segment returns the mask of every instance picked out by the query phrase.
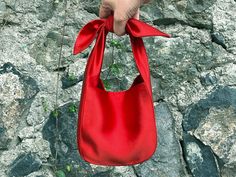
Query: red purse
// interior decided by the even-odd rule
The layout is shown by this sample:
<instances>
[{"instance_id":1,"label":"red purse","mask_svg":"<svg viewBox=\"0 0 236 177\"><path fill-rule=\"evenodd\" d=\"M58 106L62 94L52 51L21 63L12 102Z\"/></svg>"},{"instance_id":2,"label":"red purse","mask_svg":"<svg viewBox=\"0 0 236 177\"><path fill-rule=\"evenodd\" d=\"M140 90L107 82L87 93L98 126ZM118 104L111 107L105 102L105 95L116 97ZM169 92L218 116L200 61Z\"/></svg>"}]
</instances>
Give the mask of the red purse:
<instances>
[{"instance_id":1,"label":"red purse","mask_svg":"<svg viewBox=\"0 0 236 177\"><path fill-rule=\"evenodd\" d=\"M75 55L87 48L96 37L96 42L87 62L81 95L81 98L79 107L77 137L78 149L80 154L84 160L92 164L117 166L124 165L133 165L149 159L155 151L157 146L157 133L150 78L148 59L144 45L141 37L150 36L159 36L170 37L169 35L162 32L143 22L133 18L129 19L126 26L126 30L130 37L132 49L135 61L140 74L135 79L132 85L128 90L115 92L105 90L103 83L100 77L104 53L106 38L108 32L113 32L113 15L106 19L102 19L94 20L85 25L80 31L76 40L73 54Z\"/></svg>"}]
</instances>

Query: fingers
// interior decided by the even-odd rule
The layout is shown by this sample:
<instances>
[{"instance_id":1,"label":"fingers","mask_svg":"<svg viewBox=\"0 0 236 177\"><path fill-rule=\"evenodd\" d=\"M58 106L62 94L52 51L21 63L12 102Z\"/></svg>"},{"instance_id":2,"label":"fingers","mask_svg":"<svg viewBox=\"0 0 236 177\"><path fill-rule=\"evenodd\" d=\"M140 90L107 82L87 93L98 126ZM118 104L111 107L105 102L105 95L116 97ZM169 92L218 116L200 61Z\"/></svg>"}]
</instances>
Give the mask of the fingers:
<instances>
[{"instance_id":1,"label":"fingers","mask_svg":"<svg viewBox=\"0 0 236 177\"><path fill-rule=\"evenodd\" d=\"M139 21L140 10L138 9L134 15L133 18L138 19Z\"/></svg>"},{"instance_id":2,"label":"fingers","mask_svg":"<svg viewBox=\"0 0 236 177\"><path fill-rule=\"evenodd\" d=\"M128 20L128 19L125 18L120 15L115 11L114 16L114 22L113 27L115 35L116 34L119 36L121 36L125 34L126 33L125 28L126 24Z\"/></svg>"},{"instance_id":3,"label":"fingers","mask_svg":"<svg viewBox=\"0 0 236 177\"><path fill-rule=\"evenodd\" d=\"M125 17L120 15L116 12L115 11L114 18L114 24L113 26L115 34L118 34L116 35L121 36L125 34L126 33L125 29L127 22L129 18L130 17ZM139 8L132 17L136 19L139 19Z\"/></svg>"},{"instance_id":4,"label":"fingers","mask_svg":"<svg viewBox=\"0 0 236 177\"><path fill-rule=\"evenodd\" d=\"M99 17L102 18L106 18L111 15L112 11L112 10L108 5L102 4L100 6L99 13Z\"/></svg>"},{"instance_id":5,"label":"fingers","mask_svg":"<svg viewBox=\"0 0 236 177\"><path fill-rule=\"evenodd\" d=\"M125 30L126 24L129 18L133 17L134 18L139 19L139 10L140 4L141 6L140 0L118 0L102 0L102 3L99 10L99 17L102 18L106 18L110 16L110 15L114 13L114 23L113 25L114 33L120 36L124 35L126 32Z\"/></svg>"}]
</instances>

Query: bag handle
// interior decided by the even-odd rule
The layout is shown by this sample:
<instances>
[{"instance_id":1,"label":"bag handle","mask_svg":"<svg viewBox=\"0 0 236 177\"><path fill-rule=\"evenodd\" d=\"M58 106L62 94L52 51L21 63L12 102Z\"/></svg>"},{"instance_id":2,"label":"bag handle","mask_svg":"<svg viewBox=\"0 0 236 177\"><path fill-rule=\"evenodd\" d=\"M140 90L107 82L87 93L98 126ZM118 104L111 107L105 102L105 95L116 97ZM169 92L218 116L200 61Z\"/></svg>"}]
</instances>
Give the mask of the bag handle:
<instances>
[{"instance_id":1,"label":"bag handle","mask_svg":"<svg viewBox=\"0 0 236 177\"><path fill-rule=\"evenodd\" d=\"M85 49L92 43L95 38L97 38L95 45L89 57L86 70L86 77L93 76L97 76L99 80L102 65L103 57L105 48L106 36L109 32L113 32L113 23L114 19L113 14L106 19L102 19L92 20L81 29L77 37L75 42L73 54L75 55L81 52ZM170 35L163 32L143 22L133 18L132 18L127 21L126 30L127 34L130 36L131 44L135 61L138 69L144 81L147 85L149 89L150 94L152 94L150 82L150 77L148 59L145 48L143 42L142 37L157 36L170 37Z\"/></svg>"}]
</instances>

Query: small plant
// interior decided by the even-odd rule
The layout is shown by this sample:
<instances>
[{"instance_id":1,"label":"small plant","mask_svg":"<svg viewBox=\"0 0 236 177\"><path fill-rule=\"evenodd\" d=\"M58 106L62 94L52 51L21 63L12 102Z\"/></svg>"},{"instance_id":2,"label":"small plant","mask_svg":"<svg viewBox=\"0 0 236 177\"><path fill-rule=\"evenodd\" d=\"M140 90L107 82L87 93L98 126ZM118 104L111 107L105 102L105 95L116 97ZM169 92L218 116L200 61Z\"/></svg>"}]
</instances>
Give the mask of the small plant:
<instances>
[{"instance_id":1,"label":"small plant","mask_svg":"<svg viewBox=\"0 0 236 177\"><path fill-rule=\"evenodd\" d=\"M119 64L115 63L116 64L112 64L109 68L111 70L112 74L117 75L119 74L120 68Z\"/></svg>"},{"instance_id":2,"label":"small plant","mask_svg":"<svg viewBox=\"0 0 236 177\"><path fill-rule=\"evenodd\" d=\"M42 105L44 112L47 112L49 110L48 105L45 100L45 98L42 98Z\"/></svg>"},{"instance_id":3,"label":"small plant","mask_svg":"<svg viewBox=\"0 0 236 177\"><path fill-rule=\"evenodd\" d=\"M68 80L72 81L77 80L77 77L73 74L69 74L68 76Z\"/></svg>"},{"instance_id":4,"label":"small plant","mask_svg":"<svg viewBox=\"0 0 236 177\"><path fill-rule=\"evenodd\" d=\"M52 113L52 114L54 118L58 118L59 114L59 110L57 109L55 109Z\"/></svg>"},{"instance_id":5,"label":"small plant","mask_svg":"<svg viewBox=\"0 0 236 177\"><path fill-rule=\"evenodd\" d=\"M78 165L77 170L80 171L81 171L81 167L82 166Z\"/></svg>"},{"instance_id":6,"label":"small plant","mask_svg":"<svg viewBox=\"0 0 236 177\"><path fill-rule=\"evenodd\" d=\"M111 86L108 81L109 80L103 80L103 83L106 90L111 90Z\"/></svg>"},{"instance_id":7,"label":"small plant","mask_svg":"<svg viewBox=\"0 0 236 177\"><path fill-rule=\"evenodd\" d=\"M77 112L77 105L74 103L70 105L68 109L69 112L73 113Z\"/></svg>"},{"instance_id":8,"label":"small plant","mask_svg":"<svg viewBox=\"0 0 236 177\"><path fill-rule=\"evenodd\" d=\"M55 175L56 173L56 177L66 177L65 173L63 172L65 171L59 170L57 171L56 171Z\"/></svg>"},{"instance_id":9,"label":"small plant","mask_svg":"<svg viewBox=\"0 0 236 177\"><path fill-rule=\"evenodd\" d=\"M115 40L111 40L110 44L113 48L114 47L118 49L121 49L122 47L121 43L119 41Z\"/></svg>"},{"instance_id":10,"label":"small plant","mask_svg":"<svg viewBox=\"0 0 236 177\"><path fill-rule=\"evenodd\" d=\"M72 165L66 165L66 168L67 172L71 172L72 168Z\"/></svg>"}]
</instances>

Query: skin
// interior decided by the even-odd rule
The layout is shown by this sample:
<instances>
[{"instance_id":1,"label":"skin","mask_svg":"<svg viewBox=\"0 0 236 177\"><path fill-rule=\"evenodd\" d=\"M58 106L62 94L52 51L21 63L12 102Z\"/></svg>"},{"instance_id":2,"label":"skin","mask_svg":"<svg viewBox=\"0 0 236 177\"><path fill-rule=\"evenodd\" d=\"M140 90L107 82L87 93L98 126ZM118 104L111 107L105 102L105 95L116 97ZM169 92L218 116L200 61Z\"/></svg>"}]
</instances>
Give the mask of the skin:
<instances>
[{"instance_id":1,"label":"skin","mask_svg":"<svg viewBox=\"0 0 236 177\"><path fill-rule=\"evenodd\" d=\"M99 13L100 18L106 18L112 14L113 12L114 16L114 25L113 23L114 32L116 35L121 36L125 34L125 27L128 20L128 19L133 17L134 18L139 19L139 9L142 4L147 3L151 0L102 0Z\"/></svg>"}]
</instances>

